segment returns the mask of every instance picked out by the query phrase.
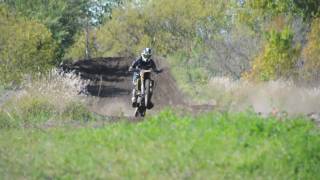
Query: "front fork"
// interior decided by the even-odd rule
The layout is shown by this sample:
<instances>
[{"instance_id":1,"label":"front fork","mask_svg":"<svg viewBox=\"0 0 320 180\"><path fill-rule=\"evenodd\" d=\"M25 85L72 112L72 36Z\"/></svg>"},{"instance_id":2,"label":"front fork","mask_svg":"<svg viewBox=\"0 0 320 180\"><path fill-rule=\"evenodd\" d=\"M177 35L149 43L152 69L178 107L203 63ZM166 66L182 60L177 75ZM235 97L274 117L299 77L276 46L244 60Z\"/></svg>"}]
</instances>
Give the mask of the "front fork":
<instances>
[{"instance_id":1,"label":"front fork","mask_svg":"<svg viewBox=\"0 0 320 180\"><path fill-rule=\"evenodd\" d=\"M144 78L145 77L141 76L141 82L140 80L141 86L141 87L140 91L142 96L144 96L145 92L145 87ZM149 85L150 89L150 94L152 95L153 90L154 86L154 81L150 79L150 87Z\"/></svg>"},{"instance_id":2,"label":"front fork","mask_svg":"<svg viewBox=\"0 0 320 180\"><path fill-rule=\"evenodd\" d=\"M141 87L140 92L141 90L141 95L144 96L145 92L145 87L144 78L144 74L139 75L141 76L140 79L141 79L140 84L141 82Z\"/></svg>"},{"instance_id":3,"label":"front fork","mask_svg":"<svg viewBox=\"0 0 320 180\"><path fill-rule=\"evenodd\" d=\"M145 94L145 85L144 80L145 80L144 76L141 76L140 78L140 82L137 83L138 86L135 86L138 88L135 90L139 92L139 95L138 93L139 97L143 97ZM153 93L154 85L154 81L150 79L150 84L151 82L150 87L150 100L151 98ZM140 86L140 93L139 90L139 84Z\"/></svg>"}]
</instances>

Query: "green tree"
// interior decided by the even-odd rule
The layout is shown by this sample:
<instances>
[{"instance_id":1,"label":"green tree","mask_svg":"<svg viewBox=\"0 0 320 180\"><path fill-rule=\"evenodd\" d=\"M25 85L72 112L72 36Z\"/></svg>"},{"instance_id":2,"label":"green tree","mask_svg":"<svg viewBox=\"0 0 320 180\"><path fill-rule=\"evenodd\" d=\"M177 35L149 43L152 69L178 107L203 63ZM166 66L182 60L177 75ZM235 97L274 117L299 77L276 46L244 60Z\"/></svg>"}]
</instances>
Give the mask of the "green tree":
<instances>
[{"instance_id":1,"label":"green tree","mask_svg":"<svg viewBox=\"0 0 320 180\"><path fill-rule=\"evenodd\" d=\"M220 22L225 20L223 13L227 4L227 3L216 0L192 0L188 1L180 0L175 1L167 0L161 0L157 1L142 1L139 3L135 3L127 2L124 7L115 9L112 14L112 19L108 21L101 27L97 29L97 37L98 51L103 55L132 55L136 53L146 46L151 46L155 48L158 54L165 55L176 52L179 49L183 49L190 50L201 38L204 31L210 32L208 28L211 20L212 26L217 26Z\"/></svg>"},{"instance_id":2,"label":"green tree","mask_svg":"<svg viewBox=\"0 0 320 180\"><path fill-rule=\"evenodd\" d=\"M21 17L8 11L6 6L0 6L0 24L1 22L0 30L1 34L0 39L0 77L1 75L0 83L9 83L13 81L19 83L26 74L33 74L44 72L51 68L54 63L54 59L55 55L54 52L56 48L54 41L50 32L44 25L34 20L28 21Z\"/></svg>"},{"instance_id":3,"label":"green tree","mask_svg":"<svg viewBox=\"0 0 320 180\"><path fill-rule=\"evenodd\" d=\"M105 18L105 13L109 18L112 7L121 3L121 0L79 0L75 1L57 0L4 0L3 2L9 6L13 10L29 18L30 19L34 19L44 24L49 28L52 33L53 37L59 45L57 51L58 59L61 59L65 55L65 50L73 44L75 40L75 36L79 33L83 31L86 26L99 25L103 22Z\"/></svg>"},{"instance_id":4,"label":"green tree","mask_svg":"<svg viewBox=\"0 0 320 180\"><path fill-rule=\"evenodd\" d=\"M267 34L267 42L262 52L256 57L252 63L252 67L251 71L244 74L245 78L259 81L263 81L274 80L283 77L289 77L293 75L295 71L295 66L297 62L299 55L299 47L292 47L293 41L293 33L289 28L285 28L282 32L278 32L274 30Z\"/></svg>"},{"instance_id":5,"label":"green tree","mask_svg":"<svg viewBox=\"0 0 320 180\"><path fill-rule=\"evenodd\" d=\"M320 15L320 1L316 0L243 0L241 4L242 6L247 8L247 15L251 15L254 19L258 16L276 16L280 14L295 15L302 16L303 18L308 19L316 17Z\"/></svg>"},{"instance_id":6,"label":"green tree","mask_svg":"<svg viewBox=\"0 0 320 180\"><path fill-rule=\"evenodd\" d=\"M31 0L27 1L23 0L5 0L4 2L9 6L11 10L15 11L15 12L27 17L30 19L34 19L44 24L49 28L52 33L53 37L59 45L59 47L57 50L57 54L60 59L63 55L64 49L70 46L73 42L73 37L77 31L81 28L81 24L79 21L79 17L84 17L82 11L85 7L86 0L73 1L55 0Z\"/></svg>"},{"instance_id":7,"label":"green tree","mask_svg":"<svg viewBox=\"0 0 320 180\"><path fill-rule=\"evenodd\" d=\"M298 13L304 17L304 18L308 20L308 19L312 19L320 16L320 1L318 0L293 0Z\"/></svg>"}]
</instances>

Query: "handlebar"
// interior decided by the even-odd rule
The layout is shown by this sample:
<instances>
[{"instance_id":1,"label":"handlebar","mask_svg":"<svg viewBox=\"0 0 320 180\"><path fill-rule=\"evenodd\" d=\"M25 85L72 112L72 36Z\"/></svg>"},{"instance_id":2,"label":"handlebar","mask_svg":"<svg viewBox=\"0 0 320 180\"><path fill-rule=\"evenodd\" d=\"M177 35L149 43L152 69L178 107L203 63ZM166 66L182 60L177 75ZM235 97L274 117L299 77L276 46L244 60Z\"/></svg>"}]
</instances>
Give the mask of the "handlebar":
<instances>
[{"instance_id":1,"label":"handlebar","mask_svg":"<svg viewBox=\"0 0 320 180\"><path fill-rule=\"evenodd\" d=\"M143 73L152 72L152 70L151 69L145 70L142 69L138 72Z\"/></svg>"},{"instance_id":2,"label":"handlebar","mask_svg":"<svg viewBox=\"0 0 320 180\"><path fill-rule=\"evenodd\" d=\"M130 69L129 72L131 72L144 73L151 72L160 73L164 71L161 69L158 71L154 71L151 69L146 69L148 70L133 68L135 69Z\"/></svg>"}]
</instances>

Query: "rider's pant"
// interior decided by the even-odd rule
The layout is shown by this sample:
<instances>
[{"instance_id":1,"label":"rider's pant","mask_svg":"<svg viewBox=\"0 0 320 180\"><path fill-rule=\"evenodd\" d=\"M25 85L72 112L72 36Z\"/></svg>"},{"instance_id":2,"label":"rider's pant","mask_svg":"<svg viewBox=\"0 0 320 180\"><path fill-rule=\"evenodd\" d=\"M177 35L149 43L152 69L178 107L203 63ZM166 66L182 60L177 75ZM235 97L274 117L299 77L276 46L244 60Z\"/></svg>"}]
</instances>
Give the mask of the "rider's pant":
<instances>
[{"instance_id":1,"label":"rider's pant","mask_svg":"<svg viewBox=\"0 0 320 180\"><path fill-rule=\"evenodd\" d=\"M139 77L139 73L135 72L133 74L133 81L132 82L135 88L137 82L138 82Z\"/></svg>"},{"instance_id":2,"label":"rider's pant","mask_svg":"<svg viewBox=\"0 0 320 180\"><path fill-rule=\"evenodd\" d=\"M132 101L135 101L136 99L136 86L138 82L139 77L139 73L135 72L134 71L133 78L133 82L132 80L133 85L132 96Z\"/></svg>"}]
</instances>

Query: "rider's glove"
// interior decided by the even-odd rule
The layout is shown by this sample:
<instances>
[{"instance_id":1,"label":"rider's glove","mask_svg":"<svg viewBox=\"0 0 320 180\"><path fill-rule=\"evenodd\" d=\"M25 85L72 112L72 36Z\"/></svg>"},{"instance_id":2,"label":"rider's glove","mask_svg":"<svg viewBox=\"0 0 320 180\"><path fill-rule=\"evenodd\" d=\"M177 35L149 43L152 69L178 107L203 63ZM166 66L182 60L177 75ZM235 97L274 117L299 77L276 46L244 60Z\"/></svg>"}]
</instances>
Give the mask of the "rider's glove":
<instances>
[{"instance_id":1,"label":"rider's glove","mask_svg":"<svg viewBox=\"0 0 320 180\"><path fill-rule=\"evenodd\" d=\"M159 70L154 71L158 74L163 72L163 69L159 69Z\"/></svg>"},{"instance_id":2,"label":"rider's glove","mask_svg":"<svg viewBox=\"0 0 320 180\"><path fill-rule=\"evenodd\" d=\"M128 71L130 72L134 71L133 70L132 66L130 66Z\"/></svg>"}]
</instances>

